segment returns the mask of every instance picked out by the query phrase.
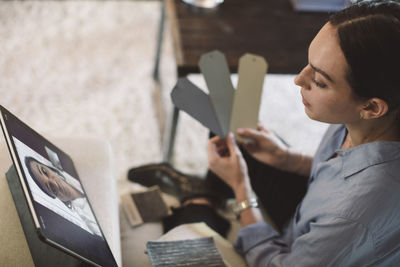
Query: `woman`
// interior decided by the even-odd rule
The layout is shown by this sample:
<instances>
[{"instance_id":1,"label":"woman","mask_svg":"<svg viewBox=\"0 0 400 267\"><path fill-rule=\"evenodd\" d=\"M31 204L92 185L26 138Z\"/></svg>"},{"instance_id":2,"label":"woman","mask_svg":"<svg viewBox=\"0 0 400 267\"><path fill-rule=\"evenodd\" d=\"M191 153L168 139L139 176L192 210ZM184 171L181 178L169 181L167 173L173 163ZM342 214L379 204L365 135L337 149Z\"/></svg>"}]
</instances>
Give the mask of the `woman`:
<instances>
[{"instance_id":1,"label":"woman","mask_svg":"<svg viewBox=\"0 0 400 267\"><path fill-rule=\"evenodd\" d=\"M362 1L333 15L330 20L320 31L310 45L308 53L309 63L294 80L300 88L306 114L312 119L331 124L313 158L301 154L286 147L279 139L266 129L238 129L237 133L251 142L237 145L231 133L225 141L217 137L211 138L208 145L209 167L232 190L238 204L237 212L243 227L239 232L235 247L246 259L249 266L392 266L400 264L400 75L397 65L400 61L400 5L398 1ZM170 227L189 221L195 214L193 207L203 207L203 219L215 229L221 224L211 216L204 216L214 203L208 196L197 196L183 200L183 207L168 219ZM166 186L165 179L142 179L138 177L146 172L146 167L141 170L131 171L129 179L145 184L150 180L155 184ZM178 173L170 176L182 193L193 178ZM263 205L277 227L263 221L256 201ZM218 192L228 192L224 189L219 185Z\"/></svg>"},{"instance_id":2,"label":"woman","mask_svg":"<svg viewBox=\"0 0 400 267\"><path fill-rule=\"evenodd\" d=\"M290 172L310 176L306 194L286 228L280 233L264 222L260 222L259 210L250 205L241 211L240 220L244 228L240 230L235 246L245 257L250 266L365 266L369 265L392 266L400 264L400 80L397 64L400 60L400 6L398 1L365 1L354 5L332 16L330 20L319 32L309 47L309 63L294 80L300 87L306 114L312 119L332 124L325 135L314 158L309 158L288 149L263 128L257 130L239 129L238 134L254 141L242 145L247 152L262 163ZM231 187L238 203L255 197L246 162L231 134L226 142L218 137L211 138L208 146L209 168Z\"/></svg>"}]
</instances>

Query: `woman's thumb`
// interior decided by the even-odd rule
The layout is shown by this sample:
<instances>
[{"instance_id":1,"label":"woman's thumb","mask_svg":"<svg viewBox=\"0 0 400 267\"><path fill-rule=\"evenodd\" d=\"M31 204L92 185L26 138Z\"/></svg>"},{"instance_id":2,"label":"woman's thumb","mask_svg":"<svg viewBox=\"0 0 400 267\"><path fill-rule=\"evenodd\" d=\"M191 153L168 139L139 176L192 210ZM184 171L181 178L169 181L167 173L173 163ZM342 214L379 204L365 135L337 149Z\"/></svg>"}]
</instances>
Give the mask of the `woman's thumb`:
<instances>
[{"instance_id":1,"label":"woman's thumb","mask_svg":"<svg viewBox=\"0 0 400 267\"><path fill-rule=\"evenodd\" d=\"M230 132L227 137L227 145L229 150L232 156L232 152L233 153L237 154L238 149L235 139L234 134L231 132Z\"/></svg>"}]
</instances>

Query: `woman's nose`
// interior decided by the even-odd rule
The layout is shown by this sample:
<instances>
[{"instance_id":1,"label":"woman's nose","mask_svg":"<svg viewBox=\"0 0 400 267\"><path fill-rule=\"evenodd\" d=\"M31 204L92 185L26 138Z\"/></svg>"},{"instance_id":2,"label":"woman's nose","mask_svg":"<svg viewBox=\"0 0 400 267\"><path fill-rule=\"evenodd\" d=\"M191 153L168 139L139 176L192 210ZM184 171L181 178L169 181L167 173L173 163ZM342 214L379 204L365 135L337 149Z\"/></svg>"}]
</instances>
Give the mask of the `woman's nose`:
<instances>
[{"instance_id":1,"label":"woman's nose","mask_svg":"<svg viewBox=\"0 0 400 267\"><path fill-rule=\"evenodd\" d=\"M58 185L54 178L50 178L49 177L48 184L50 188L53 192L54 193L58 192L57 191Z\"/></svg>"},{"instance_id":2,"label":"woman's nose","mask_svg":"<svg viewBox=\"0 0 400 267\"><path fill-rule=\"evenodd\" d=\"M310 88L309 77L308 77L310 73L309 70L309 65L307 65L307 66L303 68L301 72L297 75L294 81L296 85L297 85L306 89L308 89Z\"/></svg>"}]
</instances>

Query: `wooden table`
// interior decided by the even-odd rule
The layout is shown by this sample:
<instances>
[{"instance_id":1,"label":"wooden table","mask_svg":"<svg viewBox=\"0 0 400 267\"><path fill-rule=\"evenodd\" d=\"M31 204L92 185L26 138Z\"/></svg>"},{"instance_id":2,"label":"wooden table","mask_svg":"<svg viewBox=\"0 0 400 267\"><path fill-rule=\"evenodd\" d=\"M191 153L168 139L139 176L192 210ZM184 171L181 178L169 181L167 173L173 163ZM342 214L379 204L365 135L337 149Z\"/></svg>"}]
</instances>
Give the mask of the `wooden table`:
<instances>
[{"instance_id":1,"label":"wooden table","mask_svg":"<svg viewBox=\"0 0 400 267\"><path fill-rule=\"evenodd\" d=\"M186 4L180 0L164 0L165 11L173 35L174 49L177 65L177 73L179 77L185 76L190 73L199 73L198 62L201 54L217 49L224 53L227 59L231 72L237 72L238 60L246 52L262 55L268 62L269 66L268 73L298 73L307 63L307 52L310 42L329 17L329 13L302 13L294 11L289 0L227 0L214 10L204 10ZM175 108L169 136L169 141L163 158L169 162L174 144L175 133L179 112Z\"/></svg>"}]
</instances>

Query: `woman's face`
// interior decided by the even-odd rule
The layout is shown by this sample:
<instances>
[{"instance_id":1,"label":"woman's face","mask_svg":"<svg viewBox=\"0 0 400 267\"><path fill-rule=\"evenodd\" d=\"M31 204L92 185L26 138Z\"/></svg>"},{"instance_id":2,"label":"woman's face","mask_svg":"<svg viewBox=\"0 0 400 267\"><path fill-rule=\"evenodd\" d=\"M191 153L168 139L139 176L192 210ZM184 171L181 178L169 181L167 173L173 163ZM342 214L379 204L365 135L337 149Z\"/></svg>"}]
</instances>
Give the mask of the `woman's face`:
<instances>
[{"instance_id":1,"label":"woman's face","mask_svg":"<svg viewBox=\"0 0 400 267\"><path fill-rule=\"evenodd\" d=\"M336 29L328 23L319 32L310 45L309 50L309 63L295 79L295 84L301 87L301 93L306 114L312 119L324 122L338 124L345 124L357 122L360 118L360 113L362 105L361 101L356 99L346 79L346 74L348 67L346 60L338 42Z\"/></svg>"},{"instance_id":2,"label":"woman's face","mask_svg":"<svg viewBox=\"0 0 400 267\"><path fill-rule=\"evenodd\" d=\"M42 164L35 161L30 161L30 167L35 177L34 178L41 184L43 189L50 195L58 198L63 201L70 201L76 199L76 193L74 188L63 180L57 173L45 165Z\"/></svg>"}]
</instances>

